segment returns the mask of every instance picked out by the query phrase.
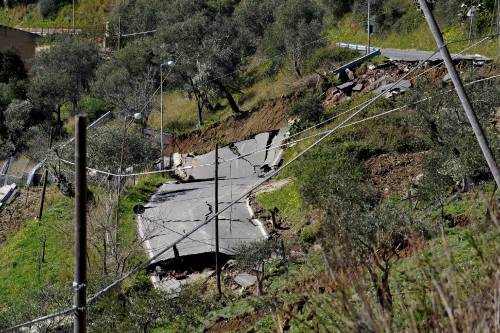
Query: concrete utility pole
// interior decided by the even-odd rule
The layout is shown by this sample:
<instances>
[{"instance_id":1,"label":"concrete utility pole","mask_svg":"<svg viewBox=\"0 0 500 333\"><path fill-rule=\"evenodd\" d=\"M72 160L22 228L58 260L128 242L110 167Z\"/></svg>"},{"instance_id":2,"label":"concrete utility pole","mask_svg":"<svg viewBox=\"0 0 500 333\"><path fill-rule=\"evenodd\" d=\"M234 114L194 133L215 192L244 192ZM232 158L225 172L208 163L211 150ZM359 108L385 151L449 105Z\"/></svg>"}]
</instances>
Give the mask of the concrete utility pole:
<instances>
[{"instance_id":1,"label":"concrete utility pole","mask_svg":"<svg viewBox=\"0 0 500 333\"><path fill-rule=\"evenodd\" d=\"M163 103L163 97L164 99L163 92L163 62L160 66L160 151L161 149L160 156L161 161L160 163L160 167L162 171L164 168L164 139L163 130L164 132L163 126L164 122Z\"/></svg>"},{"instance_id":2,"label":"concrete utility pole","mask_svg":"<svg viewBox=\"0 0 500 333\"><path fill-rule=\"evenodd\" d=\"M371 45L371 6L371 0L367 0L367 26L368 38L368 42L367 47L366 54L369 54L370 53Z\"/></svg>"},{"instance_id":3,"label":"concrete utility pole","mask_svg":"<svg viewBox=\"0 0 500 333\"><path fill-rule=\"evenodd\" d=\"M468 18L469 16L469 25L468 34L469 44L471 43L473 32L473 25L474 19L477 14L477 10L475 6L473 6L468 10L467 15Z\"/></svg>"},{"instance_id":4,"label":"concrete utility pole","mask_svg":"<svg viewBox=\"0 0 500 333\"><path fill-rule=\"evenodd\" d=\"M72 22L73 34L75 34L75 0L73 0L72 11Z\"/></svg>"},{"instance_id":5,"label":"concrete utility pole","mask_svg":"<svg viewBox=\"0 0 500 333\"><path fill-rule=\"evenodd\" d=\"M218 158L218 153L219 147L216 143L215 156L215 208L214 208L216 216L215 217L215 241L216 239L215 248L215 259L216 271L217 285L218 297L220 298L222 297L221 282L221 272L219 258L219 219L218 215L219 209L219 188L218 177L219 179L218 170L219 163Z\"/></svg>"},{"instance_id":6,"label":"concrete utility pole","mask_svg":"<svg viewBox=\"0 0 500 333\"><path fill-rule=\"evenodd\" d=\"M87 333L86 320L86 290L87 278L86 255L87 248L86 244L87 238L87 224L86 215L87 211L86 207L87 203L86 154L86 116L82 115L77 115L75 129L76 129L75 152L75 220L75 279L73 283L74 291L74 305L76 309L74 313L74 333Z\"/></svg>"},{"instance_id":7,"label":"concrete utility pole","mask_svg":"<svg viewBox=\"0 0 500 333\"><path fill-rule=\"evenodd\" d=\"M419 0L421 8L431 31L440 50L442 57L447 68L448 72L463 106L465 112L474 132L487 163L496 182L497 188L500 188L500 174L495 160L486 137L473 109L462 82L454 66L448 49L443 39L442 34L433 14L428 5L427 0Z\"/></svg>"},{"instance_id":8,"label":"concrete utility pole","mask_svg":"<svg viewBox=\"0 0 500 333\"><path fill-rule=\"evenodd\" d=\"M498 9L497 16L497 33L499 34L498 37L498 44L499 50L498 57L500 60L500 0L498 0L497 5L497 11Z\"/></svg>"},{"instance_id":9,"label":"concrete utility pole","mask_svg":"<svg viewBox=\"0 0 500 333\"><path fill-rule=\"evenodd\" d=\"M121 45L121 16L119 16L118 19L118 34L117 49L119 50L121 46L120 43Z\"/></svg>"},{"instance_id":10,"label":"concrete utility pole","mask_svg":"<svg viewBox=\"0 0 500 333\"><path fill-rule=\"evenodd\" d=\"M163 74L163 67L166 66L172 66L175 64L173 60L169 60L160 64L160 124L160 146L161 152L160 154L161 162L160 166L162 171L164 168L164 118L163 85L164 81ZM172 159L171 159L170 163L172 166L173 162Z\"/></svg>"}]
</instances>

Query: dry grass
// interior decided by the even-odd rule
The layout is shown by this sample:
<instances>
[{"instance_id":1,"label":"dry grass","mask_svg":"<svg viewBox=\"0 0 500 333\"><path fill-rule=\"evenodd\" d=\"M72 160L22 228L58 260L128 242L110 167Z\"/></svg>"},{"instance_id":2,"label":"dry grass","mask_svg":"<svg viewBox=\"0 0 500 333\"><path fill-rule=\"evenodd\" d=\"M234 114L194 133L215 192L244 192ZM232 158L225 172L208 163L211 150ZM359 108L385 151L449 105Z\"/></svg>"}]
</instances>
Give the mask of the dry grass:
<instances>
[{"instance_id":1,"label":"dry grass","mask_svg":"<svg viewBox=\"0 0 500 333\"><path fill-rule=\"evenodd\" d=\"M261 103L268 100L279 98L287 94L291 91L292 84L297 80L297 77L286 67L273 77L264 79L259 81L250 87L243 90L243 95L241 95L239 99L240 105L243 110L252 110L260 106Z\"/></svg>"},{"instance_id":2,"label":"dry grass","mask_svg":"<svg viewBox=\"0 0 500 333\"><path fill-rule=\"evenodd\" d=\"M164 93L163 99L164 107L164 129L167 131L172 131L178 133L186 133L198 128L198 117L196 103L194 99L190 99L182 93L177 91L175 92ZM221 102L222 108L216 112L211 113L204 110L202 114L204 125L208 125L225 119L231 115L231 110L228 108ZM160 129L160 101L158 96L155 107L148 120L148 126L155 129Z\"/></svg>"}]
</instances>

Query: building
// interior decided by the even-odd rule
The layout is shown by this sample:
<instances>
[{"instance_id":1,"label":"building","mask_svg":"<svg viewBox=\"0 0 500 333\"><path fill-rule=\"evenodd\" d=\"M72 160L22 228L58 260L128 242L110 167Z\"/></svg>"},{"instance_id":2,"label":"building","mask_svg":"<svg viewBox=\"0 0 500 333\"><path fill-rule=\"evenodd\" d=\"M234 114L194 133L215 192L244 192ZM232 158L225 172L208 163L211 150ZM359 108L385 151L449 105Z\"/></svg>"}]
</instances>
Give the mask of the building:
<instances>
[{"instance_id":1,"label":"building","mask_svg":"<svg viewBox=\"0 0 500 333\"><path fill-rule=\"evenodd\" d=\"M12 48L16 50L21 58L27 70L31 67L31 60L35 54L36 42L38 35L32 33L9 27L0 25L0 50Z\"/></svg>"}]
</instances>

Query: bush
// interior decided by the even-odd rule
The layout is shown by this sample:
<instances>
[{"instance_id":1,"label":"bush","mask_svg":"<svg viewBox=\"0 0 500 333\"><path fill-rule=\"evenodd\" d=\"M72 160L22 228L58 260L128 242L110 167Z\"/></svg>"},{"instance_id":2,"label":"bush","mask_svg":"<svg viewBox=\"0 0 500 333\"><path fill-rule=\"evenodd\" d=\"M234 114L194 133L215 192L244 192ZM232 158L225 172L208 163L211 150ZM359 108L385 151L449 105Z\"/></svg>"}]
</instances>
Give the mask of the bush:
<instances>
[{"instance_id":1,"label":"bush","mask_svg":"<svg viewBox=\"0 0 500 333\"><path fill-rule=\"evenodd\" d=\"M319 69L324 69L337 63L343 62L347 62L354 59L360 55L357 51L346 48L336 47L324 47L315 51L311 56L305 63L305 68L306 72L312 72Z\"/></svg>"},{"instance_id":2,"label":"bush","mask_svg":"<svg viewBox=\"0 0 500 333\"><path fill-rule=\"evenodd\" d=\"M45 18L53 16L56 14L58 8L57 5L56 0L41 0L39 3L39 10L41 15Z\"/></svg>"},{"instance_id":3,"label":"bush","mask_svg":"<svg viewBox=\"0 0 500 333\"><path fill-rule=\"evenodd\" d=\"M290 109L290 115L294 116L299 118L299 122L296 123L292 126L291 131L292 133L297 132L315 123L317 123L323 118L324 111L321 98L317 94L313 93L308 93L298 101L293 104Z\"/></svg>"},{"instance_id":4,"label":"bush","mask_svg":"<svg viewBox=\"0 0 500 333\"><path fill-rule=\"evenodd\" d=\"M306 207L310 207L322 209L328 208L336 202L340 202L346 200L352 203L367 205L371 206L375 204L377 199L372 189L365 181L367 176L365 171L361 164L352 156L354 154L346 152L342 147L328 145L324 145L312 150L297 167L296 171L300 172L300 176L297 180L299 183L299 191Z\"/></svg>"}]
</instances>

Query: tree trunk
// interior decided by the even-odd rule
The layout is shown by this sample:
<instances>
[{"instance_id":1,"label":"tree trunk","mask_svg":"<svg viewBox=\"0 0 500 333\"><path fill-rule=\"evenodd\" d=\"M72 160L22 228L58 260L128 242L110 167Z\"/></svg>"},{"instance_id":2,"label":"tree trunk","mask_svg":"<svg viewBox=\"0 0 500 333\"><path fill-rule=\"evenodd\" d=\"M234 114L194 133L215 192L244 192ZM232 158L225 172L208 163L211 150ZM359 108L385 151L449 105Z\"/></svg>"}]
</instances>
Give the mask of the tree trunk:
<instances>
[{"instance_id":1,"label":"tree trunk","mask_svg":"<svg viewBox=\"0 0 500 333\"><path fill-rule=\"evenodd\" d=\"M294 67L295 71L299 77L302 77L302 73L301 73L299 64L297 60L294 60Z\"/></svg>"},{"instance_id":2,"label":"tree trunk","mask_svg":"<svg viewBox=\"0 0 500 333\"><path fill-rule=\"evenodd\" d=\"M392 313L392 295L389 288L388 279L389 275L388 272L384 272L380 280L379 277L372 269L368 267L368 269L372 282L373 286L376 290L377 300L382 309L387 312Z\"/></svg>"},{"instance_id":3,"label":"tree trunk","mask_svg":"<svg viewBox=\"0 0 500 333\"><path fill-rule=\"evenodd\" d=\"M62 137L62 128L61 111L61 107L59 104L57 107L57 130L58 138L61 139Z\"/></svg>"},{"instance_id":4,"label":"tree trunk","mask_svg":"<svg viewBox=\"0 0 500 333\"><path fill-rule=\"evenodd\" d=\"M197 105L198 117L198 124L200 128L203 124L202 112L203 108L203 100L200 92L195 85L192 79L190 79L190 82L192 90L196 100Z\"/></svg>"},{"instance_id":5,"label":"tree trunk","mask_svg":"<svg viewBox=\"0 0 500 333\"><path fill-rule=\"evenodd\" d=\"M389 271L388 269L383 272L381 280L382 284L382 289L384 304L383 308L389 312L390 313L392 313L393 304L392 295L391 290L390 292L389 277Z\"/></svg>"},{"instance_id":6,"label":"tree trunk","mask_svg":"<svg viewBox=\"0 0 500 333\"><path fill-rule=\"evenodd\" d=\"M209 112L213 113L215 112L215 108L214 107L210 102L206 94L203 94L203 98L202 96L203 102L203 106L205 106Z\"/></svg>"},{"instance_id":7,"label":"tree trunk","mask_svg":"<svg viewBox=\"0 0 500 333\"><path fill-rule=\"evenodd\" d=\"M237 104L229 90L219 81L217 79L216 83L224 94L232 110L235 114L240 114L241 112Z\"/></svg>"}]
</instances>

